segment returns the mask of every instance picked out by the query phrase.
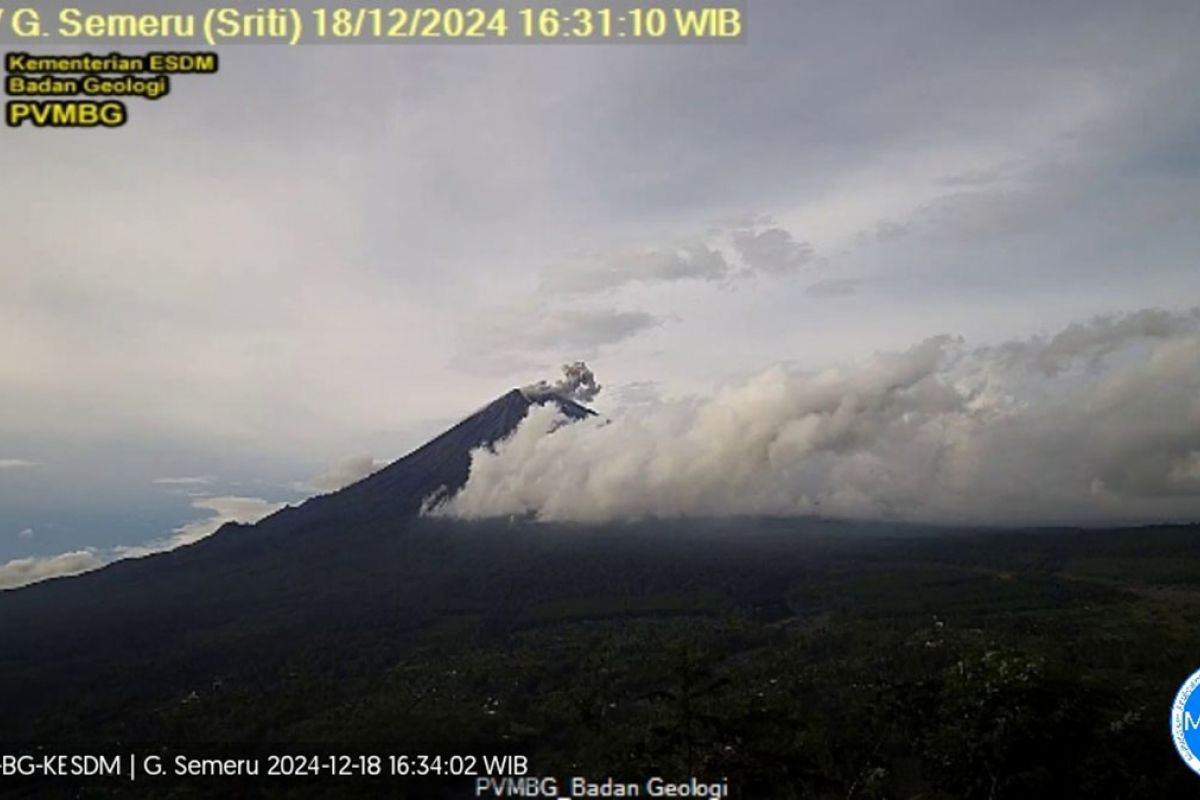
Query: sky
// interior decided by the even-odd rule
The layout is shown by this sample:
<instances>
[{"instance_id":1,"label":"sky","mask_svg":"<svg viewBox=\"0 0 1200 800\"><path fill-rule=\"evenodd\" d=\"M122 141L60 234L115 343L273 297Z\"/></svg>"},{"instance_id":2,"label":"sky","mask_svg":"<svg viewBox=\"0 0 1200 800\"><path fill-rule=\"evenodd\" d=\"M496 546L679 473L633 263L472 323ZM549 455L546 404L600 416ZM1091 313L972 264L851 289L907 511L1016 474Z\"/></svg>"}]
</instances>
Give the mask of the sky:
<instances>
[{"instance_id":1,"label":"sky","mask_svg":"<svg viewBox=\"0 0 1200 800\"><path fill-rule=\"evenodd\" d=\"M1190 0L1056 2L748 2L746 41L719 45L224 47L218 75L179 77L165 100L132 103L130 124L114 131L0 131L0 343L0 578L113 557L191 540L228 518L247 520L353 478L400 455L508 389L557 375L559 364L585 359L605 388L594 406L611 415L647 402L712 396L773 369L817 372L950 335L978 349L1051 338L1071 324L1153 310L1182 315L1200 303L1200 54L1200 6Z\"/></svg>"}]
</instances>

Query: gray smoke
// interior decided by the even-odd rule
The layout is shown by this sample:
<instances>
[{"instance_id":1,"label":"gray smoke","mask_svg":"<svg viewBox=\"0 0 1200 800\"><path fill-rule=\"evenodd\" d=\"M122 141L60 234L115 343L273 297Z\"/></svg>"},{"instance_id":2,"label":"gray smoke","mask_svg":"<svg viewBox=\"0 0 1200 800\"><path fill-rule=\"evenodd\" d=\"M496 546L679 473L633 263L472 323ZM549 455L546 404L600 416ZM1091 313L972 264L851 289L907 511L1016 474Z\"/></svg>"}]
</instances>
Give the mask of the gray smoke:
<instances>
[{"instance_id":1,"label":"gray smoke","mask_svg":"<svg viewBox=\"0 0 1200 800\"><path fill-rule=\"evenodd\" d=\"M1200 519L1200 312L1147 311L1074 325L1057 335L973 350L952 337L934 337L900 352L879 354L863 363L815 372L792 372L776 367L710 398L643 404L603 421L587 420L563 427L554 406L535 408L509 439L494 448L474 451L468 484L436 513L472 518L529 514L543 520L593 522L654 516L802 515L983 524L1102 523Z\"/></svg>"},{"instance_id":2,"label":"gray smoke","mask_svg":"<svg viewBox=\"0 0 1200 800\"><path fill-rule=\"evenodd\" d=\"M522 393L531 400L541 399L551 395L557 395L582 403L590 402L597 396L602 388L596 381L594 374L582 360L562 366L563 378L553 384L544 380L521 388Z\"/></svg>"}]
</instances>

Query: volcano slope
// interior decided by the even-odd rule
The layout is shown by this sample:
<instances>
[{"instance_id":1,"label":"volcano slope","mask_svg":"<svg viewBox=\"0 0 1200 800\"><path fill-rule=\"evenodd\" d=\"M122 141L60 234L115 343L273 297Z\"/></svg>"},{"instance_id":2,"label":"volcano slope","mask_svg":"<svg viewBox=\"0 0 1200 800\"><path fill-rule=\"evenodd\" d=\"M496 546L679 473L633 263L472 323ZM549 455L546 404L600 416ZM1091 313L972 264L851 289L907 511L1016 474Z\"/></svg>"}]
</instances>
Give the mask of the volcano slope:
<instances>
[{"instance_id":1,"label":"volcano slope","mask_svg":"<svg viewBox=\"0 0 1200 800\"><path fill-rule=\"evenodd\" d=\"M650 520L607 526L548 525L522 520L467 522L420 517L422 499L466 481L470 450L507 436L531 405L516 391L503 396L423 447L360 483L248 525L230 525L195 545L0 594L0 739L9 745L323 748L341 752L522 753L539 774L727 779L733 797L1180 797L1194 791L1193 777L1174 754L1165 724L1174 691L1200 660L1200 527L1183 526L1113 530L966 530L798 519ZM380 792L379 785L289 783L284 796ZM392 796L462 796L463 787L434 782L386 786ZM183 796L229 796L227 783L187 786ZM87 796L126 796L132 789L109 783L84 785ZM255 784L238 789L243 796L277 796L283 789ZM569 419L588 416L584 407L554 398Z\"/></svg>"}]
</instances>

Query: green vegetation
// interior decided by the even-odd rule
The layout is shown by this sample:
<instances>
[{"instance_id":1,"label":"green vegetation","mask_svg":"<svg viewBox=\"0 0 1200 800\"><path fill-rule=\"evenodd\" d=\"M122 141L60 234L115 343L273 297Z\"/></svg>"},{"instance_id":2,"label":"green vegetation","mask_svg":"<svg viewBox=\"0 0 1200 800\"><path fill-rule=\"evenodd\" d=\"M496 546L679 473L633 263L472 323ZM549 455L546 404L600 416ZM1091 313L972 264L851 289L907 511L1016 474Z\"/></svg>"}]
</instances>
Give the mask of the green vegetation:
<instances>
[{"instance_id":1,"label":"green vegetation","mask_svg":"<svg viewBox=\"0 0 1200 800\"><path fill-rule=\"evenodd\" d=\"M359 577L285 595L241 614L199 614L179 632L121 651L118 636L93 617L91 666L67 676L46 660L39 678L30 651L5 650L0 673L7 685L50 680L60 689L18 723L6 718L6 739L118 742L282 742L407 752L514 752L528 754L537 773L637 780L650 776L727 778L736 798L1169 798L1195 795L1200 782L1175 756L1166 728L1170 703L1181 680L1200 666L1199 594L1188 588L1200 578L1200 528L1186 527L1100 532L955 532L764 520L706 524L648 523L608 531L423 522L394 536L408 560L383 570L379 554L343 565Z\"/></svg>"}]
</instances>

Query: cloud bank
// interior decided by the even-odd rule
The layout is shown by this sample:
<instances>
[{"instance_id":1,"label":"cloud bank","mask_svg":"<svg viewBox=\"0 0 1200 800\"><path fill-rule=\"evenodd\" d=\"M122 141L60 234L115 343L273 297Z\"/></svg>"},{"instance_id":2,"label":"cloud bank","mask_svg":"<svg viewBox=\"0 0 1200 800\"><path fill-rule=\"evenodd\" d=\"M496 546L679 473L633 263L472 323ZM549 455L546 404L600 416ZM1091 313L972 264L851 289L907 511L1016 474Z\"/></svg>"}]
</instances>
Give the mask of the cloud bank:
<instances>
[{"instance_id":1,"label":"cloud bank","mask_svg":"<svg viewBox=\"0 0 1200 800\"><path fill-rule=\"evenodd\" d=\"M197 499L191 503L193 508L213 512L210 516L187 523L175 529L171 535L134 546L120 546L112 550L113 558L133 558L171 550L196 542L214 533L224 525L231 522L253 523L283 508L286 504L254 497L222 496Z\"/></svg>"},{"instance_id":2,"label":"cloud bank","mask_svg":"<svg viewBox=\"0 0 1200 800\"><path fill-rule=\"evenodd\" d=\"M50 578L77 574L95 569L108 562L94 550L82 549L44 558L33 557L13 560L0 566L0 590L15 588Z\"/></svg>"},{"instance_id":3,"label":"cloud bank","mask_svg":"<svg viewBox=\"0 0 1200 800\"><path fill-rule=\"evenodd\" d=\"M31 557L12 560L0 565L0 590L16 588L51 578L74 575L100 568L116 560L139 557L170 550L198 541L214 533L223 525L230 522L252 523L284 507L284 503L274 503L259 498L224 496L197 499L191 503L193 508L212 512L209 516L178 527L168 536L131 546L119 546L109 549L87 548L46 557Z\"/></svg>"},{"instance_id":4,"label":"cloud bank","mask_svg":"<svg viewBox=\"0 0 1200 800\"><path fill-rule=\"evenodd\" d=\"M792 372L776 367L707 399L641 405L613 418L559 427L553 406L536 407L508 441L473 452L470 479L461 492L433 513L470 518L527 514L546 521L596 522L654 516L804 515L977 524L1095 524L1200 518L1200 311L1178 313L1150 310L1072 325L1056 335L973 349L951 336L932 337L900 352L881 353L862 363L815 372Z\"/></svg>"}]
</instances>

